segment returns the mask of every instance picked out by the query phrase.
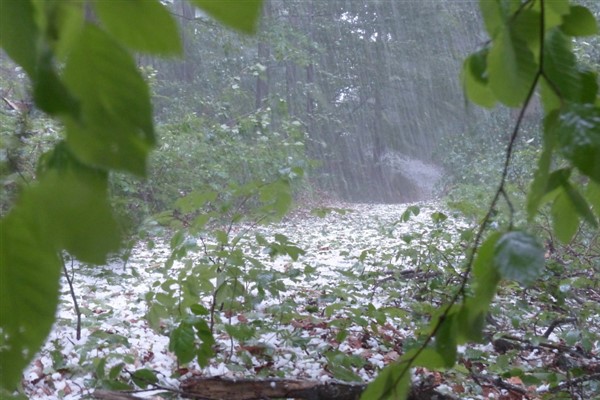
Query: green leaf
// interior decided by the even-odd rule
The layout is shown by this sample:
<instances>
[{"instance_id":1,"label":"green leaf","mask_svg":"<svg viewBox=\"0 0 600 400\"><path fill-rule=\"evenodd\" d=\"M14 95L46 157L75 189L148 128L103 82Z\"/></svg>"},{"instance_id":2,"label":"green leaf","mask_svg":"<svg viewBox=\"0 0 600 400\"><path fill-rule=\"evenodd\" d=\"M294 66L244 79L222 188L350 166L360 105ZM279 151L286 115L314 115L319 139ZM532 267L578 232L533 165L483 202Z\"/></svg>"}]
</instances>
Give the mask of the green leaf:
<instances>
[{"instance_id":1,"label":"green leaf","mask_svg":"<svg viewBox=\"0 0 600 400\"><path fill-rule=\"evenodd\" d=\"M181 54L182 47L176 22L171 16L168 10L158 0L125 0L115 1L95 0L95 6L99 17L109 32L125 45L140 51L164 55Z\"/></svg>"},{"instance_id":2,"label":"green leaf","mask_svg":"<svg viewBox=\"0 0 600 400\"><path fill-rule=\"evenodd\" d=\"M255 33L258 20L262 7L262 0L227 0L223 1L205 0L191 0L191 3L195 5L225 25L246 33Z\"/></svg>"},{"instance_id":3,"label":"green leaf","mask_svg":"<svg viewBox=\"0 0 600 400\"><path fill-rule=\"evenodd\" d=\"M347 382L363 382L362 378L354 372L353 372L351 368L340 365L329 363L328 368L332 373L335 379Z\"/></svg>"},{"instance_id":4,"label":"green leaf","mask_svg":"<svg viewBox=\"0 0 600 400\"><path fill-rule=\"evenodd\" d=\"M525 42L533 53L536 60L539 58L540 41L541 37L540 32L541 27L540 20L540 12L535 10L527 9L523 9L513 17L513 21L511 23L511 31L513 35Z\"/></svg>"},{"instance_id":5,"label":"green leaf","mask_svg":"<svg viewBox=\"0 0 600 400\"><path fill-rule=\"evenodd\" d=\"M108 376L109 379L113 380L117 378L119 376L123 369L125 365L124 363L120 363L110 368Z\"/></svg>"},{"instance_id":6,"label":"green leaf","mask_svg":"<svg viewBox=\"0 0 600 400\"><path fill-rule=\"evenodd\" d=\"M550 1L546 1L545 4L548 8L548 11L552 11L559 15L563 15L569 13L570 9L569 0L552 0Z\"/></svg>"},{"instance_id":7,"label":"green leaf","mask_svg":"<svg viewBox=\"0 0 600 400\"><path fill-rule=\"evenodd\" d=\"M360 368L366 364L365 359L357 355L349 355L345 353L338 350L329 350L322 354L327 358L329 365L339 365L344 366L348 368L355 367Z\"/></svg>"},{"instance_id":8,"label":"green leaf","mask_svg":"<svg viewBox=\"0 0 600 400\"><path fill-rule=\"evenodd\" d=\"M254 327L247 324L238 324L234 325L226 324L224 327L225 332L231 337L239 342L244 343L248 341L253 338L256 333L256 329Z\"/></svg>"},{"instance_id":9,"label":"green leaf","mask_svg":"<svg viewBox=\"0 0 600 400\"><path fill-rule=\"evenodd\" d=\"M214 354L213 347L216 343L213 335L207 323L203 320L198 320L200 321L195 322L194 326L196 330L196 336L200 339L201 343L197 351L197 359L198 363L201 367L205 367L209 364L210 359Z\"/></svg>"},{"instance_id":10,"label":"green leaf","mask_svg":"<svg viewBox=\"0 0 600 400\"><path fill-rule=\"evenodd\" d=\"M480 306L474 299L473 297L467 297L465 302L462 305L457 315L457 323L458 327L457 338L457 343L461 344L469 342L480 342L484 339L482 333L485 326L485 318L489 307L489 303L484 306Z\"/></svg>"},{"instance_id":11,"label":"green leaf","mask_svg":"<svg viewBox=\"0 0 600 400\"><path fill-rule=\"evenodd\" d=\"M331 210L333 209L324 207L320 207L318 208L313 208L311 211L311 215L314 215L320 218L323 218L333 211Z\"/></svg>"},{"instance_id":12,"label":"green leaf","mask_svg":"<svg viewBox=\"0 0 600 400\"><path fill-rule=\"evenodd\" d=\"M554 235L564 244L568 244L576 232L579 226L579 219L577 213L568 196L565 192L561 192L556 198L553 204L551 211Z\"/></svg>"},{"instance_id":13,"label":"green leaf","mask_svg":"<svg viewBox=\"0 0 600 400\"><path fill-rule=\"evenodd\" d=\"M259 210L259 212L271 218L271 220L279 220L285 215L291 206L292 200L291 186L288 179L280 178L260 188L259 195L260 200L263 205Z\"/></svg>"},{"instance_id":14,"label":"green leaf","mask_svg":"<svg viewBox=\"0 0 600 400\"><path fill-rule=\"evenodd\" d=\"M600 182L600 135L600 108L594 106L590 104L569 104L560 115L556 130L562 154L578 168L580 172L597 182Z\"/></svg>"},{"instance_id":15,"label":"green leaf","mask_svg":"<svg viewBox=\"0 0 600 400\"><path fill-rule=\"evenodd\" d=\"M0 387L14 390L19 383L22 370L26 367L43 343L53 325L59 294L59 279L62 265L56 249L45 234L38 217L39 208L33 208L17 204L7 216L0 222L0 333Z\"/></svg>"},{"instance_id":16,"label":"green leaf","mask_svg":"<svg viewBox=\"0 0 600 400\"><path fill-rule=\"evenodd\" d=\"M547 81L546 77L542 76L540 80L540 90L541 102L546 115L550 115L553 111L557 111L562 105L561 103L561 99L552 86Z\"/></svg>"},{"instance_id":17,"label":"green leaf","mask_svg":"<svg viewBox=\"0 0 600 400\"><path fill-rule=\"evenodd\" d=\"M194 330L191 324L185 323L181 323L178 327L171 332L169 344L169 351L174 352L177 358L179 363L187 363L193 360L195 356L194 335Z\"/></svg>"},{"instance_id":18,"label":"green leaf","mask_svg":"<svg viewBox=\"0 0 600 400\"><path fill-rule=\"evenodd\" d=\"M150 385L154 385L158 383L158 378L156 372L152 370L148 369L140 369L135 371L131 374L131 378L136 385L141 388L145 388Z\"/></svg>"},{"instance_id":19,"label":"green leaf","mask_svg":"<svg viewBox=\"0 0 600 400\"><path fill-rule=\"evenodd\" d=\"M182 212L187 213L191 212L196 211L204 207L207 203L215 201L218 195L217 191L207 190L197 190L199 191L194 191L177 200L175 204Z\"/></svg>"},{"instance_id":20,"label":"green leaf","mask_svg":"<svg viewBox=\"0 0 600 400\"><path fill-rule=\"evenodd\" d=\"M466 300L458 314L459 339L462 338L466 341L477 341L481 340L481 332L483 328L485 316L496 293L496 289L501 277L494 265L494 250L501 235L497 232L492 234L483 242L478 251L473 264L473 278L474 294Z\"/></svg>"},{"instance_id":21,"label":"green leaf","mask_svg":"<svg viewBox=\"0 0 600 400\"><path fill-rule=\"evenodd\" d=\"M121 381L117 380L107 380L102 382L102 386L107 389L111 390L120 391L132 391L133 387L130 385Z\"/></svg>"},{"instance_id":22,"label":"green leaf","mask_svg":"<svg viewBox=\"0 0 600 400\"><path fill-rule=\"evenodd\" d=\"M581 92L578 101L582 103L595 103L598 92L599 87L598 82L598 78L597 73L591 70L582 69L580 65L579 73L581 84Z\"/></svg>"},{"instance_id":23,"label":"green leaf","mask_svg":"<svg viewBox=\"0 0 600 400\"><path fill-rule=\"evenodd\" d=\"M407 368L406 363L399 362L390 365L383 369L377 376L374 381L369 384L361 396L361 400L405 400L410 390L410 379L411 373L410 368Z\"/></svg>"},{"instance_id":24,"label":"green leaf","mask_svg":"<svg viewBox=\"0 0 600 400\"><path fill-rule=\"evenodd\" d=\"M146 171L146 158L155 141L149 92L146 84L140 74L131 56L105 33L94 26L87 25L82 31L72 50L64 71L64 79L67 86L81 104L81 116L77 119L65 118L69 146L80 160L88 164L108 169L118 169L144 175Z\"/></svg>"},{"instance_id":25,"label":"green leaf","mask_svg":"<svg viewBox=\"0 0 600 400\"><path fill-rule=\"evenodd\" d=\"M498 31L505 25L515 11L520 7L520 0L480 0L479 3L486 29L490 36L494 37Z\"/></svg>"},{"instance_id":26,"label":"green leaf","mask_svg":"<svg viewBox=\"0 0 600 400\"><path fill-rule=\"evenodd\" d=\"M557 27L546 33L545 40L543 66L545 77L551 82L550 87L554 90L558 91L557 95L564 99L572 101L579 101L582 93L581 78L580 72L577 68L576 58L571 49L571 39L563 34Z\"/></svg>"},{"instance_id":27,"label":"green leaf","mask_svg":"<svg viewBox=\"0 0 600 400\"><path fill-rule=\"evenodd\" d=\"M229 238L227 232L226 232L222 230L218 230L214 232L214 236L217 241L220 245L227 245L228 241L229 243Z\"/></svg>"},{"instance_id":28,"label":"green leaf","mask_svg":"<svg viewBox=\"0 0 600 400\"><path fill-rule=\"evenodd\" d=\"M104 357L102 358L97 358L93 361L97 361L97 363L95 367L95 375L98 380L104 380L106 375L105 371L107 359Z\"/></svg>"},{"instance_id":29,"label":"green leaf","mask_svg":"<svg viewBox=\"0 0 600 400\"><path fill-rule=\"evenodd\" d=\"M512 231L502 235L495 246L494 257L494 264L500 274L506 279L516 280L523 285L528 286L532 284L539 276L543 271L545 263L543 247L537 241L534 237L524 232L518 231Z\"/></svg>"},{"instance_id":30,"label":"green leaf","mask_svg":"<svg viewBox=\"0 0 600 400\"><path fill-rule=\"evenodd\" d=\"M37 44L40 33L35 20L34 6L30 0L1 0L0 7L0 43L8 55L25 70L32 80L35 77L37 53Z\"/></svg>"},{"instance_id":31,"label":"green leaf","mask_svg":"<svg viewBox=\"0 0 600 400\"><path fill-rule=\"evenodd\" d=\"M543 197L547 192L547 188L550 177L549 173L552 161L552 156L556 143L556 137L554 129L558 116L558 112L554 111L549 114L544 120L543 146L542 150L530 189L527 195L527 209L529 221L533 220L541 204Z\"/></svg>"},{"instance_id":32,"label":"green leaf","mask_svg":"<svg viewBox=\"0 0 600 400\"><path fill-rule=\"evenodd\" d=\"M573 5L570 8L570 12L563 19L563 23L561 26L562 31L566 34L572 36L589 36L598 34L598 27L596 19L589 9L585 7L577 5Z\"/></svg>"},{"instance_id":33,"label":"green leaf","mask_svg":"<svg viewBox=\"0 0 600 400\"><path fill-rule=\"evenodd\" d=\"M406 222L410 220L411 216L418 216L420 213L420 208L417 206L412 206L407 207L407 208L402 214L400 219L402 222Z\"/></svg>"},{"instance_id":34,"label":"green leaf","mask_svg":"<svg viewBox=\"0 0 600 400\"><path fill-rule=\"evenodd\" d=\"M586 197L590 202L592 207L596 214L596 215L600 216L600 184L590 181L588 185L586 192Z\"/></svg>"},{"instance_id":35,"label":"green leaf","mask_svg":"<svg viewBox=\"0 0 600 400\"><path fill-rule=\"evenodd\" d=\"M477 70L481 68L480 63L485 60L481 53L473 53L465 61L463 67L462 78L465 92L470 100L474 103L483 107L492 108L496 103L496 98L489 87L487 79L483 80L487 73L485 68L481 73Z\"/></svg>"},{"instance_id":36,"label":"green leaf","mask_svg":"<svg viewBox=\"0 0 600 400\"><path fill-rule=\"evenodd\" d=\"M537 65L532 52L525 41L521 39L507 28L502 30L496 37L487 59L488 65L489 85L496 98L507 106L519 106L525 99L534 80L537 70Z\"/></svg>"},{"instance_id":37,"label":"green leaf","mask_svg":"<svg viewBox=\"0 0 600 400\"><path fill-rule=\"evenodd\" d=\"M480 51L472 54L465 60L463 65L462 78L465 91L469 100L478 105L489 108L493 107L496 103L496 99L488 85L487 72L487 59L488 49L484 49Z\"/></svg>"},{"instance_id":38,"label":"green leaf","mask_svg":"<svg viewBox=\"0 0 600 400\"><path fill-rule=\"evenodd\" d=\"M478 250L476 257L473 264L473 276L475 288L475 294L477 298L485 303L489 304L494 296L496 286L500 278L497 271L494 267L494 254L496 245L501 236L500 233L497 232L490 235L483 243ZM482 305L486 308L488 306Z\"/></svg>"},{"instance_id":39,"label":"green leaf","mask_svg":"<svg viewBox=\"0 0 600 400\"><path fill-rule=\"evenodd\" d=\"M428 347L421 350L419 349L414 349L406 353L402 356L402 360L408 360L416 355L412 364L414 366L419 366L427 368L432 370L439 369L444 367L446 363L443 356L441 355L439 351L432 347Z\"/></svg>"},{"instance_id":40,"label":"green leaf","mask_svg":"<svg viewBox=\"0 0 600 400\"><path fill-rule=\"evenodd\" d=\"M456 363L457 355L457 332L455 322L456 314L448 314L441 323L441 325L435 335L435 348L443 360L443 367L450 368Z\"/></svg>"},{"instance_id":41,"label":"green leaf","mask_svg":"<svg viewBox=\"0 0 600 400\"><path fill-rule=\"evenodd\" d=\"M28 397L22 394L16 394L3 388L0 387L0 398L4 400L29 400Z\"/></svg>"},{"instance_id":42,"label":"green leaf","mask_svg":"<svg viewBox=\"0 0 600 400\"><path fill-rule=\"evenodd\" d=\"M162 305L166 306L166 307L170 308L174 307L177 303L179 299L172 297L174 296L164 293L157 293L155 297L156 297L156 301Z\"/></svg>"},{"instance_id":43,"label":"green leaf","mask_svg":"<svg viewBox=\"0 0 600 400\"><path fill-rule=\"evenodd\" d=\"M190 306L190 308L191 312L195 315L201 316L208 315L210 311L200 304L194 304Z\"/></svg>"},{"instance_id":44,"label":"green leaf","mask_svg":"<svg viewBox=\"0 0 600 400\"><path fill-rule=\"evenodd\" d=\"M213 214L211 213L207 213L205 214L201 214L196 217L193 221L190 227L190 233L194 234L199 232L203 230L206 225L210 220L213 216Z\"/></svg>"},{"instance_id":45,"label":"green leaf","mask_svg":"<svg viewBox=\"0 0 600 400\"><path fill-rule=\"evenodd\" d=\"M186 238L186 234L185 230L178 230L173 236L170 241L170 250L174 250L178 248L185 242Z\"/></svg>"},{"instance_id":46,"label":"green leaf","mask_svg":"<svg viewBox=\"0 0 600 400\"><path fill-rule=\"evenodd\" d=\"M568 182L565 182L563 185L564 190L578 215L582 217L588 223L594 228L598 228L598 223L588 203L584 197L579 193L579 191Z\"/></svg>"},{"instance_id":47,"label":"green leaf","mask_svg":"<svg viewBox=\"0 0 600 400\"><path fill-rule=\"evenodd\" d=\"M559 188L565 185L569 178L572 172L572 168L563 168L554 171L550 174L547 181L545 190L545 194L550 193Z\"/></svg>"},{"instance_id":48,"label":"green leaf","mask_svg":"<svg viewBox=\"0 0 600 400\"><path fill-rule=\"evenodd\" d=\"M480 0L480 11L481 11L485 27L489 35L493 37L498 29L504 24L504 20L501 12L498 1L492 1Z\"/></svg>"},{"instance_id":49,"label":"green leaf","mask_svg":"<svg viewBox=\"0 0 600 400\"><path fill-rule=\"evenodd\" d=\"M50 43L54 55L60 62L64 62L68 56L72 47L81 31L85 23L85 13L84 9L85 3L77 1L55 1L51 2L39 2L35 3L39 10L45 12L45 17L47 18L45 31L47 32L46 38Z\"/></svg>"},{"instance_id":50,"label":"green leaf","mask_svg":"<svg viewBox=\"0 0 600 400\"><path fill-rule=\"evenodd\" d=\"M119 227L112 214L112 210L108 198L108 177L105 172L90 168L82 164L73 157L63 141L55 146L52 152L46 155L46 170L40 174L39 184L31 189L29 193L23 198L23 202L28 208L40 210L37 217L48 240L53 242L57 249L65 249L82 261L104 265L107 253L118 250L120 243Z\"/></svg>"},{"instance_id":51,"label":"green leaf","mask_svg":"<svg viewBox=\"0 0 600 400\"><path fill-rule=\"evenodd\" d=\"M544 2L545 8L545 12L544 25L546 30L550 29L561 24L563 20L563 16L569 13L570 9L570 0L552 0ZM542 10L539 2L536 2L534 8L538 11Z\"/></svg>"},{"instance_id":52,"label":"green leaf","mask_svg":"<svg viewBox=\"0 0 600 400\"><path fill-rule=\"evenodd\" d=\"M42 45L41 33L36 23L39 10L34 9L36 5L28 0L18 1L8 1L4 0L1 5L2 9L0 13L0 39L5 50L11 57L25 69L32 81L34 98L38 107L42 110L52 115L67 113L77 114L77 104L64 86L55 70L54 56L49 47ZM47 4L47 24L52 26L46 27L47 31L53 30L53 36L46 39L54 39L58 42L57 46L69 42L61 37L68 34L74 23L76 13L71 12L75 7L61 3Z\"/></svg>"},{"instance_id":53,"label":"green leaf","mask_svg":"<svg viewBox=\"0 0 600 400\"><path fill-rule=\"evenodd\" d=\"M151 305L151 306L145 316L145 318L148 322L150 326L154 330L159 333L161 332L161 321L169 317L170 313L168 309L164 306L160 304L155 303Z\"/></svg>"},{"instance_id":54,"label":"green leaf","mask_svg":"<svg viewBox=\"0 0 600 400\"><path fill-rule=\"evenodd\" d=\"M70 156L64 143L60 143L52 153L46 157L45 169L41 170L38 184L26 189L13 210L2 223L2 235L0 279L2 285L11 285L2 288L0 326L5 335L0 339L0 366L1 384L6 387L14 387L18 375L42 343L49 331L54 318L58 294L58 280L61 264L57 253L65 248L83 261L102 263L108 251L117 249L119 243L117 226L112 217L106 196L107 174L83 166Z\"/></svg>"},{"instance_id":55,"label":"green leaf","mask_svg":"<svg viewBox=\"0 0 600 400\"><path fill-rule=\"evenodd\" d=\"M48 53L39 59L36 75L33 80L33 92L36 105L43 111L51 115L60 115L69 114L76 119L80 112L78 102L71 94L57 74L54 68L54 63L52 59L52 54Z\"/></svg>"},{"instance_id":56,"label":"green leaf","mask_svg":"<svg viewBox=\"0 0 600 400\"><path fill-rule=\"evenodd\" d=\"M438 211L431 213L431 217L434 223L438 224L444 222L449 217L443 213Z\"/></svg>"}]
</instances>

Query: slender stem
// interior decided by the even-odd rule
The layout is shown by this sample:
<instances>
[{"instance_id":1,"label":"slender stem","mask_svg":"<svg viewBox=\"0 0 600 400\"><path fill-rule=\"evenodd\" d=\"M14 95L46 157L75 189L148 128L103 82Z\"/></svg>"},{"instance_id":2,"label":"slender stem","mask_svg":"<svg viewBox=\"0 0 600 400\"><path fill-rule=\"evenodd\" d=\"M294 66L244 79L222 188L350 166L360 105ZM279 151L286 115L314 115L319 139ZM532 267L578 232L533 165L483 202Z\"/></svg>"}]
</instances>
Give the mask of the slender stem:
<instances>
[{"instance_id":1,"label":"slender stem","mask_svg":"<svg viewBox=\"0 0 600 400\"><path fill-rule=\"evenodd\" d=\"M509 208L509 216L510 220L509 221L509 230L513 230L514 216L514 207L511 200L509 196L506 192L505 188L502 188L502 189L501 193Z\"/></svg>"},{"instance_id":2,"label":"slender stem","mask_svg":"<svg viewBox=\"0 0 600 400\"><path fill-rule=\"evenodd\" d=\"M69 286L70 292L72 298L77 319L76 332L76 339L80 341L81 335L81 311L80 311L76 296L74 291L73 282L69 275L65 262L64 257L61 252L59 255L62 262L63 270L66 279ZM73 258L71 258L71 270L73 270L74 262Z\"/></svg>"}]
</instances>

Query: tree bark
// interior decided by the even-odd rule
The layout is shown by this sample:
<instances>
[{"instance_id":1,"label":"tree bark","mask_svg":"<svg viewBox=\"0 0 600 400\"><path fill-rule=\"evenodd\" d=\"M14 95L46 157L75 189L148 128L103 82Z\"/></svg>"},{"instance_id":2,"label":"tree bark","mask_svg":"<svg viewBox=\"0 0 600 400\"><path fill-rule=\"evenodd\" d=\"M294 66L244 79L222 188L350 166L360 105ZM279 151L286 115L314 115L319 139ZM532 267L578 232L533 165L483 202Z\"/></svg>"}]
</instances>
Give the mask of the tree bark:
<instances>
[{"instance_id":1,"label":"tree bark","mask_svg":"<svg viewBox=\"0 0 600 400\"><path fill-rule=\"evenodd\" d=\"M255 104L255 109L259 109L268 102L269 90L269 78L270 50L269 43L264 38L260 38L258 44L258 59L260 64L265 66L266 70L258 75L256 83ZM263 21L270 19L271 15L271 5L269 0L263 2Z\"/></svg>"},{"instance_id":2,"label":"tree bark","mask_svg":"<svg viewBox=\"0 0 600 400\"><path fill-rule=\"evenodd\" d=\"M283 398L314 400L359 400L367 385L358 383L347 383L335 381L324 382L293 379L267 379L263 380L243 379L225 379L218 377L205 378L201 377L193 377L181 383L180 389L173 392L182 397L203 400L263 400ZM446 395L436 390L435 385L429 385L422 381L421 384L413 386L408 396L408 400L457 400L454 396ZM104 390L96 390L91 396L97 399L104 400L137 400L142 399L129 392L124 392Z\"/></svg>"},{"instance_id":3,"label":"tree bark","mask_svg":"<svg viewBox=\"0 0 600 400\"><path fill-rule=\"evenodd\" d=\"M294 101L296 87L296 80L297 82L296 73L296 65L291 61L286 61L285 65L286 79L286 98L287 112L289 116L295 116Z\"/></svg>"},{"instance_id":4,"label":"tree bark","mask_svg":"<svg viewBox=\"0 0 600 400\"><path fill-rule=\"evenodd\" d=\"M187 2L181 0L176 6L178 7L177 12L181 15L180 19L181 29L181 42L185 55L187 48L189 45L187 36L190 32L186 32L186 25L195 17L195 9ZM178 77L180 81L189 83L193 82L195 74L195 69L193 64L189 59L189 57L186 57L178 63Z\"/></svg>"},{"instance_id":5,"label":"tree bark","mask_svg":"<svg viewBox=\"0 0 600 400\"><path fill-rule=\"evenodd\" d=\"M238 400L247 400L277 398L286 398L320 400L330 399L345 400L357 400L366 386L361 384L331 383L324 383L316 381L308 381L287 379L283 380L276 379L270 380L252 380L248 379L234 380L215 378L202 378L200 379L192 379L182 383L181 390L190 398L213 400L219 399Z\"/></svg>"},{"instance_id":6,"label":"tree bark","mask_svg":"<svg viewBox=\"0 0 600 400\"><path fill-rule=\"evenodd\" d=\"M241 379L233 380L229 379L196 377L183 382L180 388L182 395L192 398L206 400L216 400L220 399L235 400L265 400L279 398L285 398L315 400L359 400L367 385L358 383L347 383L335 381L325 382L290 379L269 379L263 380ZM455 398L436 391L434 386L413 386L407 400L455 400Z\"/></svg>"}]
</instances>

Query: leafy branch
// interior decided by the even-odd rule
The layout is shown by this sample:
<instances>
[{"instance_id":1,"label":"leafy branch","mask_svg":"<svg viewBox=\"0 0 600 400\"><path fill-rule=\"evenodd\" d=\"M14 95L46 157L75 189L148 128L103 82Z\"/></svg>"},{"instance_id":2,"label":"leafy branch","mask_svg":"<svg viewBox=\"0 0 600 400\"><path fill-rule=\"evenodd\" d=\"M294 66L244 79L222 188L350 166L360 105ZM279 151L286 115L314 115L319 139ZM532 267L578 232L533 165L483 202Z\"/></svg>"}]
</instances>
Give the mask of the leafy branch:
<instances>
[{"instance_id":1,"label":"leafy branch","mask_svg":"<svg viewBox=\"0 0 600 400\"><path fill-rule=\"evenodd\" d=\"M541 273L544 263L543 250L534 237L524 232L513 231L514 209L506 185L509 168L524 117L542 77L549 83L551 93L542 93L543 98L554 96L559 99L559 109L563 109L566 99L545 69L547 11L545 0L515 4L508 16L498 3L484 1L480 4L488 32L493 37L492 46L470 56L465 62L465 90L471 99L484 106L491 106L498 100L510 106L520 105L520 109L507 146L499 184L475 235L458 290L431 324L430 331L420 346L408 352L395 364L384 369L363 395L364 399L406 398L410 385L410 367L421 366L429 368L452 367L456 361L456 345L463 341L479 340L488 308L494 296L501 277L517 280L523 284L530 284ZM547 176L541 175L546 181L534 183L529 207L530 217L536 212L544 196L558 186L564 188L582 216L593 226L597 226L595 217L590 216L589 207L583 198L573 191L566 173L559 182L552 184ZM493 234L482 244L484 235L501 198L508 204L510 222L507 234ZM595 180L600 180L600 172L594 161L587 160L583 164L573 153L588 152L592 149L578 149L566 155L583 173ZM535 22L538 42L536 63L530 44L535 42L529 37L519 37L519 24ZM577 34L593 34L598 30L595 21L589 27L577 30ZM542 156L541 172L550 167L551 153ZM559 10L564 30L569 31L563 16L579 5L566 10ZM476 289L473 297L467 296L467 288L472 280ZM589 23L587 9L577 8L580 15ZM571 140L569 144L575 147L581 144ZM553 27L553 36L562 34ZM554 129L547 121L546 131ZM571 60L570 52L562 57ZM523 91L524 82L528 82L527 90ZM563 135L572 134L563 128ZM559 121L555 115L550 123ZM533 10L537 3L540 10ZM596 93L589 98L596 100ZM470 277L475 269L475 278Z\"/></svg>"},{"instance_id":2,"label":"leafy branch","mask_svg":"<svg viewBox=\"0 0 600 400\"><path fill-rule=\"evenodd\" d=\"M529 90L526 101L521 108L507 146L505 160L501 175L501 180L485 215L479 224L472 246L468 256L464 272L462 274L462 279L458 289L442 311L430 332L423 342L413 354L405 360L402 360L403 367L393 383L379 398L387 398L397 387L422 354L434 340L455 306L459 301L462 296L463 300L466 296L465 291L467 287L475 259L475 255L479 249L482 239L499 200L503 197L510 203L505 190L505 185L511 158L524 114L535 91L541 72L540 68ZM543 39L540 46L543 51Z\"/></svg>"},{"instance_id":3,"label":"leafy branch","mask_svg":"<svg viewBox=\"0 0 600 400\"><path fill-rule=\"evenodd\" d=\"M18 64L29 77L36 107L61 123L64 128L64 139L40 159L41 170L35 183L24 189L9 213L0 220L0 389L12 392L19 384L21 373L43 343L54 321L58 302L61 265L59 254L66 250L80 261L98 264L105 263L107 254L120 248L120 233L108 197L108 177L111 172L119 171L145 177L148 157L156 142L149 88L134 60L135 52L172 56L180 54L183 47L176 22L163 4L157 0L138 2L53 2L26 0L14 1L2 0L0 6L0 43L4 52ZM261 8L261 0L236 1L235 5L203 0L191 0L193 4L223 24L246 33L254 33Z\"/></svg>"}]
</instances>

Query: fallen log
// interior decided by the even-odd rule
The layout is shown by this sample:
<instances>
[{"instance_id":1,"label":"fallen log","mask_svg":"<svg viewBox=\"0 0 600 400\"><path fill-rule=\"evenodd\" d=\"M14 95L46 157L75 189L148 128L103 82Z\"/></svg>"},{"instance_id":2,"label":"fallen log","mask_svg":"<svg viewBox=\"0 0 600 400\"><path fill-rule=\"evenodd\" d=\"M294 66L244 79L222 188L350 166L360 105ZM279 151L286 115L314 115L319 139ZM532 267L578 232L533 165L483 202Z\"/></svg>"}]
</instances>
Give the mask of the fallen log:
<instances>
[{"instance_id":1,"label":"fallen log","mask_svg":"<svg viewBox=\"0 0 600 400\"><path fill-rule=\"evenodd\" d=\"M289 379L267 379L263 380L241 379L225 379L218 377L205 378L201 377L194 377L182 382L179 390L182 396L200 400L257 400L283 398L314 400L358 400L365 389L367 384L349 383L334 381L325 382ZM410 400L451 400L455 398L436 391L434 387L428 387L414 386L408 398Z\"/></svg>"},{"instance_id":2,"label":"fallen log","mask_svg":"<svg viewBox=\"0 0 600 400\"><path fill-rule=\"evenodd\" d=\"M272 399L323 400L359 400L362 393L366 389L366 384L340 382L336 381L323 382L292 379L267 379L263 380L245 379L233 379L217 377L192 377L181 383L180 389L171 389L164 387L157 388L164 392L175 394L180 398L189 398L199 400L267 400ZM435 385L427 385L423 382L419 385L413 386L407 400L456 400L455 397L441 393L435 389ZM93 398L101 400L148 400L148 396L140 397L136 396L148 391L125 391L95 390L92 395ZM159 395L149 399L163 399Z\"/></svg>"},{"instance_id":3,"label":"fallen log","mask_svg":"<svg viewBox=\"0 0 600 400\"><path fill-rule=\"evenodd\" d=\"M210 400L224 399L235 400L245 400L279 398L308 399L326 399L355 400L359 398L366 385L362 384L352 384L333 382L326 382L286 379L253 380L249 379L222 379L218 377L210 378L193 378L182 383L180 389L185 395L195 399Z\"/></svg>"}]
</instances>

